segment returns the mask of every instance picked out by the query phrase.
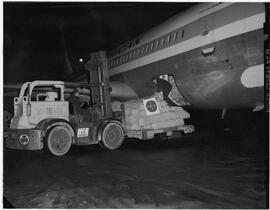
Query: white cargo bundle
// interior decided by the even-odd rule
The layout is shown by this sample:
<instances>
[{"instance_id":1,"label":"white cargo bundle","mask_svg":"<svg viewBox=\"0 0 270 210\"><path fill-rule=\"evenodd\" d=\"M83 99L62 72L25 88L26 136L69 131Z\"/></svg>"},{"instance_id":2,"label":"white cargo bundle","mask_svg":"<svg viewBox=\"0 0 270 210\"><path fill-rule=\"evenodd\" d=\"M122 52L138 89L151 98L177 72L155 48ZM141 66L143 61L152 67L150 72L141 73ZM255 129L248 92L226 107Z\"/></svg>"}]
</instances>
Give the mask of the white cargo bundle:
<instances>
[{"instance_id":1,"label":"white cargo bundle","mask_svg":"<svg viewBox=\"0 0 270 210\"><path fill-rule=\"evenodd\" d=\"M184 126L184 120L190 117L189 113L185 111L182 107L174 107L168 106L167 102L163 98L162 93L156 93L151 97L129 101L123 103L125 124L126 131L156 130L160 129L175 128L180 128ZM117 111L121 110L121 102L113 102L112 107L113 111Z\"/></svg>"}]
</instances>

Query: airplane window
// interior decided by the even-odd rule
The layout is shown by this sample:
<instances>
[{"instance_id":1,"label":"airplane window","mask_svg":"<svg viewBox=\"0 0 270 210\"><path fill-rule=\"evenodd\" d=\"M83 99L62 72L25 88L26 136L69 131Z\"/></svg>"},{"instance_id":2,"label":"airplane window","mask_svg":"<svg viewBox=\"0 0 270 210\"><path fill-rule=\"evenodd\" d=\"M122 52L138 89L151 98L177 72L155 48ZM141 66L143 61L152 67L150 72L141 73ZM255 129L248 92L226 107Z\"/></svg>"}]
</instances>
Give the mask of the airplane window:
<instances>
[{"instance_id":1,"label":"airplane window","mask_svg":"<svg viewBox=\"0 0 270 210\"><path fill-rule=\"evenodd\" d=\"M182 31L181 38L185 37L184 36L184 28Z\"/></svg>"},{"instance_id":2,"label":"airplane window","mask_svg":"<svg viewBox=\"0 0 270 210\"><path fill-rule=\"evenodd\" d=\"M152 41L150 48L150 50L152 50L154 45L154 43Z\"/></svg>"},{"instance_id":3,"label":"airplane window","mask_svg":"<svg viewBox=\"0 0 270 210\"><path fill-rule=\"evenodd\" d=\"M133 54L133 58L137 57L136 56L136 51L134 49Z\"/></svg>"},{"instance_id":4,"label":"airplane window","mask_svg":"<svg viewBox=\"0 0 270 210\"><path fill-rule=\"evenodd\" d=\"M141 52L143 55L144 51L144 47L141 48Z\"/></svg>"},{"instance_id":5,"label":"airplane window","mask_svg":"<svg viewBox=\"0 0 270 210\"><path fill-rule=\"evenodd\" d=\"M161 41L161 46L165 45L164 44L164 38L162 38Z\"/></svg>"},{"instance_id":6,"label":"airplane window","mask_svg":"<svg viewBox=\"0 0 270 210\"><path fill-rule=\"evenodd\" d=\"M137 51L137 56L139 56L140 50L139 48Z\"/></svg>"},{"instance_id":7,"label":"airplane window","mask_svg":"<svg viewBox=\"0 0 270 210\"><path fill-rule=\"evenodd\" d=\"M128 61L129 55L127 53L126 57L126 61Z\"/></svg>"},{"instance_id":8,"label":"airplane window","mask_svg":"<svg viewBox=\"0 0 270 210\"><path fill-rule=\"evenodd\" d=\"M175 32L173 36L173 41L175 42L177 38L177 34L179 33Z\"/></svg>"},{"instance_id":9,"label":"airplane window","mask_svg":"<svg viewBox=\"0 0 270 210\"><path fill-rule=\"evenodd\" d=\"M157 48L159 43L158 40L157 40L155 44L155 48Z\"/></svg>"},{"instance_id":10,"label":"airplane window","mask_svg":"<svg viewBox=\"0 0 270 210\"><path fill-rule=\"evenodd\" d=\"M145 49L145 53L149 52L148 51L148 44Z\"/></svg>"},{"instance_id":11,"label":"airplane window","mask_svg":"<svg viewBox=\"0 0 270 210\"><path fill-rule=\"evenodd\" d=\"M171 39L171 35L168 35L167 39L167 43L170 43Z\"/></svg>"}]
</instances>

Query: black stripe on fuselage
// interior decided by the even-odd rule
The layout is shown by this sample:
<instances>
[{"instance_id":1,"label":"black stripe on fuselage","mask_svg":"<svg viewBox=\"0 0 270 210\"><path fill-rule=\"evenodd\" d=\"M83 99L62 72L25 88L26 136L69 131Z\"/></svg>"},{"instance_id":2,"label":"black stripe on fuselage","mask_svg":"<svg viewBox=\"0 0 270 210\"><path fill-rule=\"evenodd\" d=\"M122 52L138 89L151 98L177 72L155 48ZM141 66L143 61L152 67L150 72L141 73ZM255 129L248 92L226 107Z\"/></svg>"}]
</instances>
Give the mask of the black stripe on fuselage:
<instances>
[{"instance_id":1,"label":"black stripe on fuselage","mask_svg":"<svg viewBox=\"0 0 270 210\"><path fill-rule=\"evenodd\" d=\"M128 51L110 59L109 60L109 68L111 69L121 65L135 60L148 55L177 44L188 40L200 35L207 35L208 32L234 22L260 13L264 12L264 5L256 3L236 3L205 16L195 21L177 29L159 37L140 46L136 48L128 50Z\"/></svg>"}]
</instances>

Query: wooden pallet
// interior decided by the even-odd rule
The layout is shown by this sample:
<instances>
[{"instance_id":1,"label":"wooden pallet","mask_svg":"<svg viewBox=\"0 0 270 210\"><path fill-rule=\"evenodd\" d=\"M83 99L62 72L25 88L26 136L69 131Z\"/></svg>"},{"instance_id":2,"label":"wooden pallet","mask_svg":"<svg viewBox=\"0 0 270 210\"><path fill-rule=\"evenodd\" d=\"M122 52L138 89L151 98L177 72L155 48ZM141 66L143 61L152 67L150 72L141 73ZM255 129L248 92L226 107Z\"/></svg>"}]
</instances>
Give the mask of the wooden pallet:
<instances>
[{"instance_id":1,"label":"wooden pallet","mask_svg":"<svg viewBox=\"0 0 270 210\"><path fill-rule=\"evenodd\" d=\"M190 133L194 131L195 129L193 125L181 125L183 126L172 127L164 129L158 129L136 130L126 130L126 133L127 137L132 138L136 138L144 140L151 139L153 139L155 134L165 133L167 137L168 136L172 136L174 131L182 131L185 133Z\"/></svg>"}]
</instances>

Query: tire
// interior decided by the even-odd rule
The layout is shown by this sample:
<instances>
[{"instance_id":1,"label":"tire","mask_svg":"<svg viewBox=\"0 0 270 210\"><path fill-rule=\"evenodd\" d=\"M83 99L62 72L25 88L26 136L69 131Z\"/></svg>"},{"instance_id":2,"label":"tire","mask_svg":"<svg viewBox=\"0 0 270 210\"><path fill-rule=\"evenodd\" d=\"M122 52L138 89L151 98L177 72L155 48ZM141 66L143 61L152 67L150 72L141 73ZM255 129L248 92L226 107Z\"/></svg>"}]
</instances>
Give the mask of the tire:
<instances>
[{"instance_id":1,"label":"tire","mask_svg":"<svg viewBox=\"0 0 270 210\"><path fill-rule=\"evenodd\" d=\"M72 135L69 130L69 129L63 126L60 125L52 127L48 132L47 137L47 148L53 155L60 156L65 155L70 149L72 142Z\"/></svg>"},{"instance_id":2,"label":"tire","mask_svg":"<svg viewBox=\"0 0 270 210\"><path fill-rule=\"evenodd\" d=\"M119 148L122 144L124 140L124 132L120 124L113 122L109 122L104 128L102 132L102 135L100 143L101 143L101 147L104 148L111 150L113 150Z\"/></svg>"}]
</instances>

